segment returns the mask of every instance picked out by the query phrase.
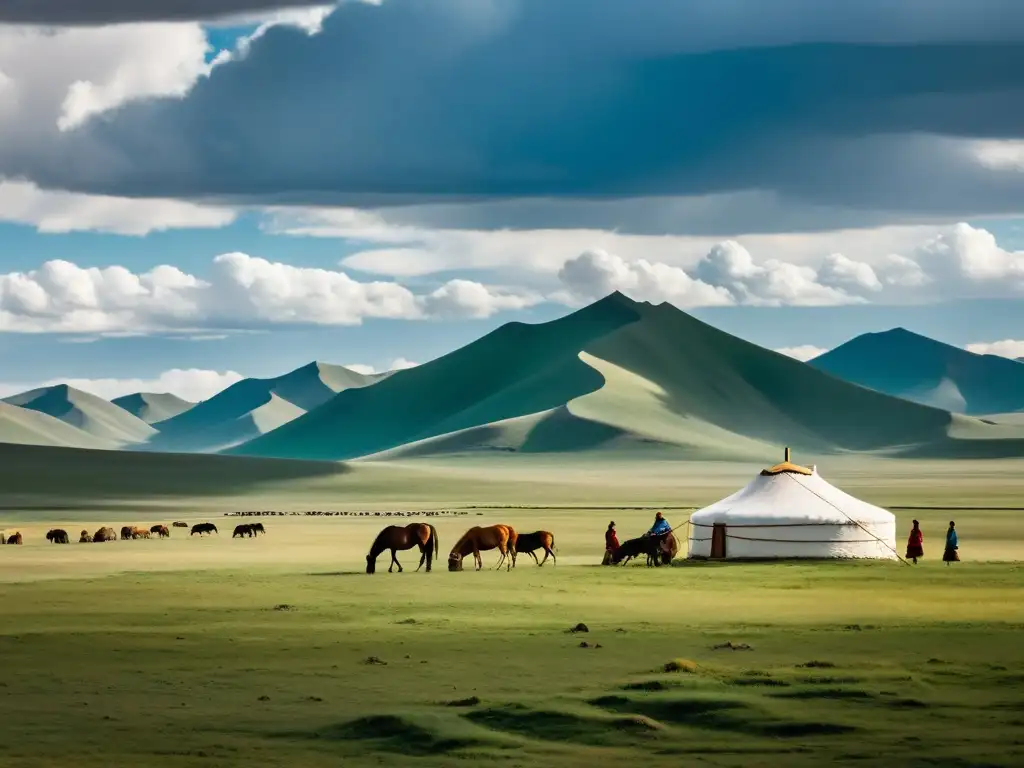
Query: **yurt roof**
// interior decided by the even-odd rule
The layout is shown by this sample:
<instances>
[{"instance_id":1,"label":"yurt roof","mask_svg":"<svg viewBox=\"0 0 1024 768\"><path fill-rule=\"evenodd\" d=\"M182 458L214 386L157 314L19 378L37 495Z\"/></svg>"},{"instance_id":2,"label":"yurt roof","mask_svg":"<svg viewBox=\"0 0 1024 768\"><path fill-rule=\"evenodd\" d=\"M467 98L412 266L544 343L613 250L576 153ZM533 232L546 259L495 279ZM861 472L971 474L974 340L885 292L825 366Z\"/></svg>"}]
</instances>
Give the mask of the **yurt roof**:
<instances>
[{"instance_id":1,"label":"yurt roof","mask_svg":"<svg viewBox=\"0 0 1024 768\"><path fill-rule=\"evenodd\" d=\"M895 519L891 512L851 496L828 482L816 470L798 466L787 461L758 474L743 488L729 496L694 513L690 518L692 523L706 525L717 523L741 525L837 524L891 522Z\"/></svg>"}]
</instances>

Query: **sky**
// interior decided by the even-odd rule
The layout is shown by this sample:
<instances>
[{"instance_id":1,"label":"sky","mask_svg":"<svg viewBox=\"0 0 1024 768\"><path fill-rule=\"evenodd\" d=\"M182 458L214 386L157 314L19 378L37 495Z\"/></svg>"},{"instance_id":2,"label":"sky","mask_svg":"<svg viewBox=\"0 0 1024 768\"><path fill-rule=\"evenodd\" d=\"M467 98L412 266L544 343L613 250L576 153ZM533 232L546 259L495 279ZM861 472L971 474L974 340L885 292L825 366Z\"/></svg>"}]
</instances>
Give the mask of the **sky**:
<instances>
[{"instance_id":1,"label":"sky","mask_svg":"<svg viewBox=\"0 0 1024 768\"><path fill-rule=\"evenodd\" d=\"M1017 0L432 0L354 0L319 6L293 0L0 0L0 396L63 380L107 397L150 389L202 400L242 376L276 376L316 359L375 371L424 363L510 321L544 322L617 290L641 301L667 302L748 340L806 360L861 333L901 326L982 353L1024 357L1024 5Z\"/></svg>"}]
</instances>

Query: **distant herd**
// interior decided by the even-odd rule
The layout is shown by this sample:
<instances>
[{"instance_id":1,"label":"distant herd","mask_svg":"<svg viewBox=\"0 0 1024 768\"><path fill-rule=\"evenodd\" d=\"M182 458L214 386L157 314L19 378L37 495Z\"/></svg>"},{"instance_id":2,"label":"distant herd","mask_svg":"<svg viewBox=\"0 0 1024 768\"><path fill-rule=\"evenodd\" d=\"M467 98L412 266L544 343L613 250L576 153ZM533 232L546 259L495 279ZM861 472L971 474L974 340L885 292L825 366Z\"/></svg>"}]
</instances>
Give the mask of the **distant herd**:
<instances>
[{"instance_id":1,"label":"distant herd","mask_svg":"<svg viewBox=\"0 0 1024 768\"><path fill-rule=\"evenodd\" d=\"M171 536L170 528L189 528L188 522L176 521L170 525L157 524L148 528L128 525L120 527L120 536L113 527L105 526L92 533L87 530L82 530L78 539L79 543L94 543L120 540L124 541L129 540L159 538L167 538ZM267 533L262 523L237 525L233 537L250 536ZM59 544L67 544L71 542L71 538L66 530L57 528L49 530L45 537L48 542ZM190 535L213 533L219 533L215 524L207 522L191 525ZM9 536L0 535L0 543L11 545L21 545L25 542L21 532L17 532Z\"/></svg>"}]
</instances>

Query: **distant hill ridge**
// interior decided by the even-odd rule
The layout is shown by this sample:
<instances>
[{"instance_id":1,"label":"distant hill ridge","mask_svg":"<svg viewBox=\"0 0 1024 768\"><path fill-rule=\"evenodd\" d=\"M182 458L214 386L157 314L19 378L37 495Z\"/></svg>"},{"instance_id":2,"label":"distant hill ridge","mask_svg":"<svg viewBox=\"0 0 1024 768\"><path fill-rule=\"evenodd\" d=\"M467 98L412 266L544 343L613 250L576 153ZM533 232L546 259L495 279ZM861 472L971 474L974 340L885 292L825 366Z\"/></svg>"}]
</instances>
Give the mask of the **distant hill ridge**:
<instances>
[{"instance_id":1,"label":"distant hill ridge","mask_svg":"<svg viewBox=\"0 0 1024 768\"><path fill-rule=\"evenodd\" d=\"M114 404L95 395L76 389L65 384L59 384L22 393L4 399L7 403L50 416L78 429L99 440L125 446L144 442L155 433L154 429L144 421Z\"/></svg>"},{"instance_id":2,"label":"distant hill ridge","mask_svg":"<svg viewBox=\"0 0 1024 768\"><path fill-rule=\"evenodd\" d=\"M1018 361L994 355L979 355L901 328L884 332L863 334L809 362L811 366L843 379L884 393L958 413L978 415L1024 411L1024 369Z\"/></svg>"},{"instance_id":3,"label":"distant hill ridge","mask_svg":"<svg viewBox=\"0 0 1024 768\"><path fill-rule=\"evenodd\" d=\"M598 451L695 458L745 458L763 454L765 447L786 443L805 450L952 455L1024 455L1024 431L1008 425L988 424L875 392L719 331L668 304L637 303L617 293L564 317L538 326L512 322L454 352L366 388L345 390L311 412L228 451L235 454L306 459L345 460L359 457L504 452L543 453Z\"/></svg>"},{"instance_id":4,"label":"distant hill ridge","mask_svg":"<svg viewBox=\"0 0 1024 768\"><path fill-rule=\"evenodd\" d=\"M197 404L169 393L151 393L139 392L113 399L112 403L151 425L174 417L194 407Z\"/></svg>"}]
</instances>

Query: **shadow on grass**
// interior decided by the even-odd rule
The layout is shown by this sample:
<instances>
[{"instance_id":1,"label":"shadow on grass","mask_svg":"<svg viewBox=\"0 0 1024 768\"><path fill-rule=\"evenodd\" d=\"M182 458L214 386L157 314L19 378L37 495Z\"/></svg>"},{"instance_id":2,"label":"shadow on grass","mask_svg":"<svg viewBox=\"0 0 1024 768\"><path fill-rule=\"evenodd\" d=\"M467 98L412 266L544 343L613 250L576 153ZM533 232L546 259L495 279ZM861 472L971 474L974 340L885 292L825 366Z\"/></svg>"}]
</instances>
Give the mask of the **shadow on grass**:
<instances>
[{"instance_id":1,"label":"shadow on grass","mask_svg":"<svg viewBox=\"0 0 1024 768\"><path fill-rule=\"evenodd\" d=\"M271 734L272 738L288 740L315 740L323 742L345 742L362 745L384 752L414 757L449 755L468 748L496 746L482 739L438 734L403 717L392 715L369 716L338 724L327 725L314 730L282 732Z\"/></svg>"},{"instance_id":2,"label":"shadow on grass","mask_svg":"<svg viewBox=\"0 0 1024 768\"><path fill-rule=\"evenodd\" d=\"M517 704L480 710L462 715L466 720L493 730L527 737L536 740L550 742L566 742L597 746L624 747L636 746L640 739L660 730L660 725L644 717L630 716L609 718L605 717L589 717L573 713L548 710L536 710Z\"/></svg>"}]
</instances>

